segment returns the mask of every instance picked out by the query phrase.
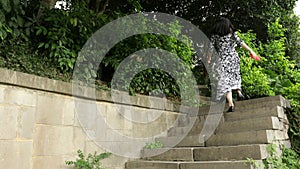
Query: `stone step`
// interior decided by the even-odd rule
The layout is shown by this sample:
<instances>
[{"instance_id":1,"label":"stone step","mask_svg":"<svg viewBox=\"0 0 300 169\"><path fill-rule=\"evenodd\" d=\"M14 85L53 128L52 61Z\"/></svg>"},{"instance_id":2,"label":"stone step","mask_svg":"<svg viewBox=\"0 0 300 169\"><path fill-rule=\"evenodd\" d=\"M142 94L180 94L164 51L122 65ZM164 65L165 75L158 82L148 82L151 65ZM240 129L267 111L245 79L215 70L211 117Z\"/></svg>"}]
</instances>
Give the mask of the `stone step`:
<instances>
[{"instance_id":1,"label":"stone step","mask_svg":"<svg viewBox=\"0 0 300 169\"><path fill-rule=\"evenodd\" d=\"M194 154L194 149L193 147L189 147L183 148L185 147L182 147L178 148L169 148L151 149L143 149L142 152L142 158L146 160L150 160L167 161L194 161L194 157L193 152Z\"/></svg>"},{"instance_id":2,"label":"stone step","mask_svg":"<svg viewBox=\"0 0 300 169\"><path fill-rule=\"evenodd\" d=\"M239 132L255 130L284 130L286 125L282 122L280 122L279 118L270 116L263 117L246 118L248 119L244 118L239 119L239 118L234 119L234 115L230 115L230 116L229 120L222 121L216 131L218 133L228 133ZM203 128L204 122L204 120L200 121L198 118L195 122L194 126L192 128L184 127L173 127L168 130L167 135L169 137L177 136L182 135L188 133L188 136L191 136L199 134ZM240 113L235 113L238 114L242 114Z\"/></svg>"},{"instance_id":3,"label":"stone step","mask_svg":"<svg viewBox=\"0 0 300 169\"><path fill-rule=\"evenodd\" d=\"M266 149L267 145L265 144L251 144L253 145L249 145L229 146L225 146L207 147L203 147L195 148L194 151L194 161L220 161L247 160L247 158L249 158L255 160L260 160L265 159L268 155L268 153Z\"/></svg>"},{"instance_id":4,"label":"stone step","mask_svg":"<svg viewBox=\"0 0 300 169\"><path fill-rule=\"evenodd\" d=\"M255 109L259 107L263 107L267 106L274 107L279 106L286 107L290 107L290 102L281 96L273 96L271 97L266 97L254 99L242 101L239 101L235 103L236 107L234 108L238 111L243 111L246 109Z\"/></svg>"},{"instance_id":5,"label":"stone step","mask_svg":"<svg viewBox=\"0 0 300 169\"><path fill-rule=\"evenodd\" d=\"M225 121L230 121L247 119L251 118L262 117L272 116L281 118L281 119L285 118L284 109L283 107L279 106L262 106L264 107L259 107L255 109L250 109L241 111L237 111L230 113L225 113L224 115Z\"/></svg>"},{"instance_id":6,"label":"stone step","mask_svg":"<svg viewBox=\"0 0 300 169\"><path fill-rule=\"evenodd\" d=\"M167 136L172 137L174 136L189 135L187 136L199 134L201 132L204 125L205 124L206 129L212 129L212 130L216 129L220 122L221 123L225 120L224 119L223 114L219 115L211 115L210 114L209 119L212 123L209 123L207 120L205 116L189 117L187 117L177 121L172 127L168 129ZM213 123L216 122L219 121L219 123L215 123L217 124Z\"/></svg>"},{"instance_id":7,"label":"stone step","mask_svg":"<svg viewBox=\"0 0 300 169\"><path fill-rule=\"evenodd\" d=\"M208 161L198 162L180 162L160 161L131 161L126 163L125 168L126 169L254 169L254 167L250 162L240 161L214 161L206 162ZM263 161L259 160L258 161L254 161L256 164L261 165ZM261 167L257 167L257 169L264 169Z\"/></svg>"},{"instance_id":8,"label":"stone step","mask_svg":"<svg viewBox=\"0 0 300 169\"><path fill-rule=\"evenodd\" d=\"M210 105L211 99L212 98L205 96L201 96L200 94L199 98L199 102L202 104L206 105Z\"/></svg>"},{"instance_id":9,"label":"stone step","mask_svg":"<svg viewBox=\"0 0 300 169\"><path fill-rule=\"evenodd\" d=\"M182 138L178 137L159 137L154 140L161 142L166 148L170 148L169 144L170 145L174 145L174 143L180 142L175 146L178 147L201 147L205 146L204 140L199 141L199 135L195 135L191 136L187 136L185 137L180 141L178 141Z\"/></svg>"},{"instance_id":10,"label":"stone step","mask_svg":"<svg viewBox=\"0 0 300 169\"><path fill-rule=\"evenodd\" d=\"M196 120L194 120L194 125L191 127L179 127L181 126L185 126L182 124L175 127L170 128L167 133L169 137L182 135L183 134L187 133L195 135L195 134L199 134L201 130L202 129L204 124L204 120L202 119L196 118ZM194 118L196 117L192 117L190 118ZM189 120L185 122L191 121Z\"/></svg>"},{"instance_id":11,"label":"stone step","mask_svg":"<svg viewBox=\"0 0 300 169\"><path fill-rule=\"evenodd\" d=\"M239 120L240 121L226 121L221 124L220 125L215 132L216 134L210 137L207 141L207 145L216 145L220 146L225 145L233 145L256 144L261 144L272 143L275 137L278 140L284 140L288 139L287 130L285 130L285 124L279 121L278 117L259 117L259 118ZM177 143L176 147L201 147L205 145L203 140L199 141L200 135L199 135L202 129L203 123L199 123L199 126L195 125L189 132L187 127L174 127L169 130L166 137L160 137L155 140L162 142L165 147L171 147L168 145L174 145ZM178 142L180 138L182 141ZM183 139L181 138L186 135Z\"/></svg>"},{"instance_id":12,"label":"stone step","mask_svg":"<svg viewBox=\"0 0 300 169\"><path fill-rule=\"evenodd\" d=\"M207 161L201 162L193 162L181 163L179 169L255 169L263 169L263 162L260 160L256 161L252 161L257 165L259 166L255 167L249 162L247 162L243 160L244 161L224 161L206 162Z\"/></svg>"},{"instance_id":13,"label":"stone step","mask_svg":"<svg viewBox=\"0 0 300 169\"><path fill-rule=\"evenodd\" d=\"M289 101L285 99L281 96L274 96L272 97L267 97L255 99L248 100L235 102L235 112L242 112L250 110L248 111L253 111L256 109L263 107L268 107L270 108L280 106L285 108L286 107L290 107L290 105ZM198 115L203 116L201 115L206 115L210 112L208 111L212 108L209 106L205 106L200 108L199 107L199 111ZM226 105L224 109L224 111L228 110L227 105Z\"/></svg>"},{"instance_id":14,"label":"stone step","mask_svg":"<svg viewBox=\"0 0 300 169\"><path fill-rule=\"evenodd\" d=\"M208 147L199 147L173 148L169 149L165 148L157 149L144 149L142 152L142 156L146 158L143 158L149 160L172 161L223 161L242 160L246 160L249 158L256 160L261 160L267 157L268 154L266 150L266 145L252 145L230 146Z\"/></svg>"},{"instance_id":15,"label":"stone step","mask_svg":"<svg viewBox=\"0 0 300 169\"><path fill-rule=\"evenodd\" d=\"M181 135L187 133L188 133L187 136L195 135L200 133L203 127L203 123L198 123L196 124L195 122L195 124L191 129L187 127L174 127L169 129L168 134L167 132L168 137L172 137Z\"/></svg>"},{"instance_id":16,"label":"stone step","mask_svg":"<svg viewBox=\"0 0 300 169\"><path fill-rule=\"evenodd\" d=\"M125 164L125 169L181 169L179 168L180 163L179 162L175 162L157 161L144 161L140 160L138 161L130 161Z\"/></svg>"},{"instance_id":17,"label":"stone step","mask_svg":"<svg viewBox=\"0 0 300 169\"><path fill-rule=\"evenodd\" d=\"M199 123L199 118L197 117L189 117L189 116L185 114L180 114L182 115L178 115L181 117L178 117L174 124L174 126L179 127L186 127L190 126L190 125L193 121L195 124L198 120Z\"/></svg>"},{"instance_id":18,"label":"stone step","mask_svg":"<svg viewBox=\"0 0 300 169\"><path fill-rule=\"evenodd\" d=\"M246 119L235 121L226 121L219 126L216 132L217 133L230 133L241 132L250 131L255 130L253 131L262 130L279 130L284 128L283 123L280 122L278 117L257 117L259 118L254 118Z\"/></svg>"},{"instance_id":19,"label":"stone step","mask_svg":"<svg viewBox=\"0 0 300 169\"><path fill-rule=\"evenodd\" d=\"M288 136L286 132L278 130L261 130L259 131L248 131L244 132L228 133L219 133L210 137L206 142L206 146L233 146L238 145L257 144L271 144L273 141L278 140L284 140L288 139Z\"/></svg>"},{"instance_id":20,"label":"stone step","mask_svg":"<svg viewBox=\"0 0 300 169\"><path fill-rule=\"evenodd\" d=\"M197 87L196 87L198 90L200 95L203 96L210 96L210 92L209 88L205 85L197 85Z\"/></svg>"}]
</instances>

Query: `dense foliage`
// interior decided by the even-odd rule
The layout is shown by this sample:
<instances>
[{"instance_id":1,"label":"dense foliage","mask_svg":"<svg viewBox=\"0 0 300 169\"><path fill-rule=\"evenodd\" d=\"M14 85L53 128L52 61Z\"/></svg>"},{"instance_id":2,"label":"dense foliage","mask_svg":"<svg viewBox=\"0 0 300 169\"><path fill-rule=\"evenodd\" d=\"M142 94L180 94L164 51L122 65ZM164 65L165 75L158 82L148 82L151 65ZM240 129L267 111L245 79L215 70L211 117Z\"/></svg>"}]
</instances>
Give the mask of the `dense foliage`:
<instances>
[{"instance_id":1,"label":"dense foliage","mask_svg":"<svg viewBox=\"0 0 300 169\"><path fill-rule=\"evenodd\" d=\"M262 164L260 163L258 164L256 160L252 159L248 159L247 161L251 164L253 168L258 169L258 168L275 169L298 169L300 165L300 159L299 154L298 154L294 151L291 149L287 148L284 146L283 145L282 152L283 153L278 154L278 149L279 147L275 144L271 144L267 146L267 148L268 156L264 159Z\"/></svg>"},{"instance_id":2,"label":"dense foliage","mask_svg":"<svg viewBox=\"0 0 300 169\"><path fill-rule=\"evenodd\" d=\"M249 32L245 34L240 34L241 38L255 50L263 58L259 63L249 57L249 53L245 53L245 50L240 49L239 54L242 59L241 60L242 85L245 93L248 97L253 98L265 96L282 95L291 101L292 110L288 114L290 121L290 128L289 133L293 146L300 153L300 133L299 128L300 120L300 107L299 103L300 99L300 71L295 66L295 61L289 59L285 52L285 42L286 38L284 33L287 30L281 26L278 20L276 22L268 24L269 39L264 43L260 42L256 45L251 42L257 41L255 34Z\"/></svg>"},{"instance_id":3,"label":"dense foliage","mask_svg":"<svg viewBox=\"0 0 300 169\"><path fill-rule=\"evenodd\" d=\"M231 20L237 28L245 32L252 29L257 35L259 40L265 41L268 39L267 26L265 23L270 23L275 22L277 18L281 18L280 23L288 30L284 33L287 38L286 43L286 50L289 56L297 61L299 67L300 62L300 49L298 41L299 37L298 26L299 28L299 18L294 15L293 9L297 0L252 0L248 1L230 0L211 0L207 1L199 0L172 0L174 1L164 0L159 1L151 0L141 0L141 4L144 10L149 11L158 11L176 15L185 19L189 20L194 24L199 26L205 33L210 34L210 29L216 18L215 16L219 16L221 14Z\"/></svg>"},{"instance_id":4,"label":"dense foliage","mask_svg":"<svg viewBox=\"0 0 300 169\"><path fill-rule=\"evenodd\" d=\"M185 39L182 43L175 37L181 34L181 26L176 22L172 22L166 25L159 25L161 28L173 33L173 37L162 35L149 34L139 35L134 36L122 41L111 50L108 55L103 62L104 66L108 66L113 68L112 73L117 69L120 63L130 55L137 51L145 49L159 49L167 51L179 57L184 63L188 63L190 66L192 62L193 49L191 48L191 44L188 37L181 37ZM180 96L180 90L178 85L176 82L175 77L167 73L163 70L156 68L152 68L144 70L136 75L129 84L123 84L122 86L126 86L129 85L131 93L150 94L159 95L163 94L167 96ZM161 57L151 56L147 57L143 56L137 56L135 59L127 63L125 72L128 74L136 72L140 67L148 61L152 62L151 65L163 68L163 67L159 65L166 65L176 71L179 77L183 77L187 76L184 71L180 71L180 66L172 63L177 61L169 59ZM119 78L119 81L123 81L125 83L126 79ZM121 77L129 77L125 75ZM148 58L152 58L150 61Z\"/></svg>"},{"instance_id":5,"label":"dense foliage","mask_svg":"<svg viewBox=\"0 0 300 169\"><path fill-rule=\"evenodd\" d=\"M294 149L300 152L299 120L300 108L299 103L300 95L300 76L299 72L300 56L298 39L299 35L299 18L294 15L292 10L297 0L273 0L267 1L259 0L245 1L213 0L209 1L197 0L190 1L186 0L163 1L145 0L66 0L66 5L63 9L53 8L56 0L0 0L0 66L15 70L47 77L69 81L72 76L74 66L78 53L87 40L93 33L104 25L119 17L141 11L157 11L176 15L192 22L209 35L210 29L216 17L221 14L231 19L237 28L241 29L241 37L262 56L262 62L256 62L250 59L248 54L243 49L239 51L242 60L241 67L244 93L251 98L281 94L291 101L292 109L288 114L291 123L290 134ZM159 48L174 53L190 66L194 52L189 43L179 41L175 38L161 35L145 34L131 37L117 44L107 55L97 72L90 71L89 65L82 76L86 80L93 78L110 83L112 76L124 58L136 51L149 48ZM130 84L131 93L154 94L164 94L168 96L179 96L179 87L171 76L160 70L154 69L148 69L137 75ZM176 34L181 34L181 27L175 22L165 26ZM206 83L203 79L204 71L199 73L203 68L196 69L198 83ZM254 31L246 33L249 29Z\"/></svg>"}]
</instances>

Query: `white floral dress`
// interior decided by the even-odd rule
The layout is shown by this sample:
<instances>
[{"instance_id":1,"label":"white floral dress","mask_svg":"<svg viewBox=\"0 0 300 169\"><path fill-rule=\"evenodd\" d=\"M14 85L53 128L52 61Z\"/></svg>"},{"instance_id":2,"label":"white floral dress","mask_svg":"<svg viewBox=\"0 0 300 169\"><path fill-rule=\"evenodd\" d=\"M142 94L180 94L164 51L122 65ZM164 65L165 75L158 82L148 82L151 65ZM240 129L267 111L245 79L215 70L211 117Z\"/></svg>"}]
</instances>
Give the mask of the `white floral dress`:
<instances>
[{"instance_id":1,"label":"white floral dress","mask_svg":"<svg viewBox=\"0 0 300 169\"><path fill-rule=\"evenodd\" d=\"M215 96L217 100L221 100L225 99L225 94L230 91L240 89L241 91L241 86L240 63L240 59L236 50L237 45L241 45L243 41L239 38L236 32L222 36L216 35L212 35L211 40L211 47L214 47L218 54L214 59L213 62L213 74L215 82L215 89L216 91Z\"/></svg>"}]
</instances>

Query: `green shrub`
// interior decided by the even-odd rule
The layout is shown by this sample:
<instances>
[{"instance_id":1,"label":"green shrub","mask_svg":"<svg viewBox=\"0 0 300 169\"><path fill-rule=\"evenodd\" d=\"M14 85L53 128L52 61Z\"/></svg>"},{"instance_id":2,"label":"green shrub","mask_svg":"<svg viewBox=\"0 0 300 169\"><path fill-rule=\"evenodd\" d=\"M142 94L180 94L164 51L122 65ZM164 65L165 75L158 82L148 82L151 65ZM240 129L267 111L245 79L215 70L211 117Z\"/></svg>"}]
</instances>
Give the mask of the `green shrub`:
<instances>
[{"instance_id":1,"label":"green shrub","mask_svg":"<svg viewBox=\"0 0 300 169\"><path fill-rule=\"evenodd\" d=\"M107 158L111 155L111 153L107 153L97 154L96 152L93 154L88 154L88 155L86 158L85 156L81 150L78 150L77 152L79 157L80 158L75 160L77 161L68 161L64 162L68 165L71 165L75 167L75 169L104 169L101 165L100 159L101 160Z\"/></svg>"},{"instance_id":2,"label":"green shrub","mask_svg":"<svg viewBox=\"0 0 300 169\"><path fill-rule=\"evenodd\" d=\"M108 16L104 14L99 15L88 9L84 1L77 1L73 2L71 8L66 10L56 9L45 9L44 14L40 19L38 25L35 26L35 40L37 45L36 48L39 48L41 53L50 59L52 59L53 64L57 65L58 68L63 72L72 72L77 57L77 53L79 52L86 41L95 31L108 22Z\"/></svg>"},{"instance_id":3,"label":"green shrub","mask_svg":"<svg viewBox=\"0 0 300 169\"><path fill-rule=\"evenodd\" d=\"M269 39L265 42L256 42L257 46L253 42L257 41L255 36L256 35L250 32L244 34L240 34L241 38L253 49L261 56L261 61L257 62L249 58L249 54L242 49L238 50L241 57L241 62L242 84L244 93L252 98L255 98L265 96L282 95L291 102L291 110L287 111L290 124L289 133L294 150L300 153L299 128L300 120L300 107L299 103L300 99L300 72L295 65L295 61L286 56L285 49L285 41L286 39L284 35L285 30L279 23L279 19L276 22L268 24Z\"/></svg>"},{"instance_id":4,"label":"green shrub","mask_svg":"<svg viewBox=\"0 0 300 169\"><path fill-rule=\"evenodd\" d=\"M165 63L170 64L166 66L173 68L171 70L177 70L178 77L187 77L186 72L178 70L184 65L180 65L176 59L181 59L181 61L189 66L191 65L194 52L190 45L192 45L188 37L183 37L183 42L179 41L176 37L181 36L181 27L178 22L173 22L166 25L161 24L156 21L156 24L163 29L172 33L173 36L158 35L154 34L150 34L136 35L128 38L120 42L113 48L110 51L103 61L103 68L113 68L112 74L116 71L119 65L122 61L133 53L141 50L150 48L155 49L159 49L170 52L176 56L176 58L172 58L156 57L157 59L152 60L151 65L159 65ZM138 73L129 84L125 84L126 80L127 76L125 75L120 77L119 79L123 84L119 86L124 86L124 90L128 90L133 94L138 93L147 95L154 91L161 91L167 96L180 96L180 91L179 86L177 82L183 79L176 79L166 72L160 69L150 68L142 71L135 72L145 63L140 63L139 59L144 60L143 56L140 56L126 65L126 71L124 74L132 72L134 73ZM181 86L183 88L187 86L184 84ZM129 85L129 89L125 88ZM176 62L176 64L171 64ZM103 72L99 72L100 74Z\"/></svg>"},{"instance_id":5,"label":"green shrub","mask_svg":"<svg viewBox=\"0 0 300 169\"><path fill-rule=\"evenodd\" d=\"M279 155L278 152L279 149L277 145L273 144L269 144L271 145L268 145L266 149L267 149L268 155L264 160L263 158L263 164L258 164L255 160L248 158L247 161L249 163L256 169L256 168L275 169L298 169L300 166L300 157L294 150L287 148L284 145L281 151L283 152Z\"/></svg>"},{"instance_id":6,"label":"green shrub","mask_svg":"<svg viewBox=\"0 0 300 169\"><path fill-rule=\"evenodd\" d=\"M148 149L156 149L164 147L163 146L163 144L161 142L157 141L150 143L146 143L145 148Z\"/></svg>"},{"instance_id":7,"label":"green shrub","mask_svg":"<svg viewBox=\"0 0 300 169\"><path fill-rule=\"evenodd\" d=\"M282 155L280 156L278 155L276 151L278 148L276 145L272 144L267 146L267 151L269 152L269 156L264 160L264 164L265 168L270 169L268 168L277 169L298 169L300 166L300 157L296 152L291 149L284 147L282 151Z\"/></svg>"}]
</instances>

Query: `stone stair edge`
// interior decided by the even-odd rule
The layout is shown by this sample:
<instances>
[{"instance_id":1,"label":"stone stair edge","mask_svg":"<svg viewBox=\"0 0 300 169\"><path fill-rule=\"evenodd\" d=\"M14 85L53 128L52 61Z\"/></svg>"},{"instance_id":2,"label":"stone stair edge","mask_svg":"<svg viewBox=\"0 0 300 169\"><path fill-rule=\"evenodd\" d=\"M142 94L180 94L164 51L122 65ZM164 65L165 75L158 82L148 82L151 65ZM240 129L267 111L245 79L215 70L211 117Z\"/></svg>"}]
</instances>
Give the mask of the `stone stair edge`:
<instances>
[{"instance_id":1,"label":"stone stair edge","mask_svg":"<svg viewBox=\"0 0 300 169\"><path fill-rule=\"evenodd\" d=\"M127 167L133 166L135 168L133 169L142 169L139 167L142 167L148 169L149 169L149 166L146 165L151 165L151 169L166 169L166 168L159 168L161 164L164 167L167 167L167 169L190 169L188 166L190 165L194 166L201 165L201 168L198 169L202 169L202 167L204 167L206 169L212 169L211 166L212 165L216 165L219 167L214 169L226 169L220 166L227 165L233 165L234 168L237 169L234 165L243 166L243 169L253 169L252 165L251 167L252 162L254 162L258 164L262 164L262 160L254 160L250 162L248 162L247 160L243 160L223 161L207 161L187 162L183 162L163 161L153 161L139 160L137 161L131 161L129 162L125 165L125 169L131 169ZM195 167L191 167L191 169L196 169L195 168ZM133 165L137 164L137 166L135 166ZM171 165L171 167L169 166L167 165ZM227 169L229 169L230 168L226 168ZM205 165L207 166L203 166L204 165ZM177 168L172 168L175 167ZM261 169L263 168L258 168Z\"/></svg>"},{"instance_id":2,"label":"stone stair edge","mask_svg":"<svg viewBox=\"0 0 300 169\"><path fill-rule=\"evenodd\" d=\"M226 130L224 131L230 130L227 128L231 128L238 125L241 125L241 131L238 131L238 129L235 129L231 130L231 133L235 133L247 130L244 128L249 126L251 127L248 131L271 130L280 130L282 126L278 117L269 115L271 116L261 116L250 118L231 120L226 120L226 119L221 121L215 132L223 131ZM203 129L204 121L200 121L200 122L194 124L193 127L188 130L188 128L179 126L173 127L168 130L168 137L170 137L178 135L178 133L188 133L187 136L190 136L199 134L202 129ZM260 124L259 123L255 129L255 122L262 122L260 121L265 121L269 123ZM254 126L254 128L252 127L251 126Z\"/></svg>"},{"instance_id":3,"label":"stone stair edge","mask_svg":"<svg viewBox=\"0 0 300 169\"><path fill-rule=\"evenodd\" d=\"M261 143L257 144L252 144L236 145L228 145L212 146L196 147L198 146L184 147L175 147L169 148L165 147L152 149L148 149L144 148L143 151L145 150L148 151L165 150L189 150L206 149L214 149L231 148L247 147L256 146L265 146L269 145L269 143L265 144Z\"/></svg>"}]
</instances>

